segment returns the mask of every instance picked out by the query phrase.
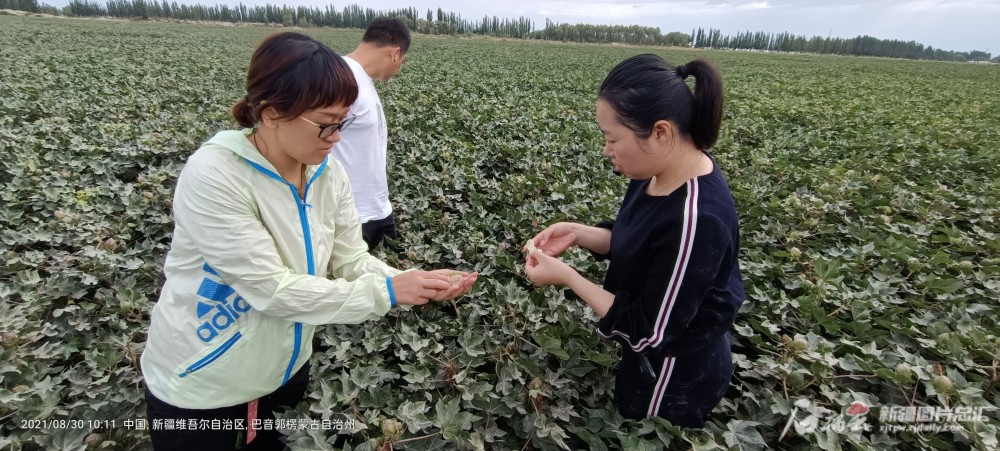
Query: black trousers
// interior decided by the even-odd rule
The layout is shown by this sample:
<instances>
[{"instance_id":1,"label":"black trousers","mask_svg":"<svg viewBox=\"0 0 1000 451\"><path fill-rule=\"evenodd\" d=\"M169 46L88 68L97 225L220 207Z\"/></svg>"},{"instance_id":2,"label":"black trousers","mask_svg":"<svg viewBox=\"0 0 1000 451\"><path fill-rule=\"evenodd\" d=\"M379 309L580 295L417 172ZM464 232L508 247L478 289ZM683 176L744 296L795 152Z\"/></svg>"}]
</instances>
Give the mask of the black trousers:
<instances>
[{"instance_id":1,"label":"black trousers","mask_svg":"<svg viewBox=\"0 0 1000 451\"><path fill-rule=\"evenodd\" d=\"M367 243L370 250L376 249L379 245L385 241L385 238L398 239L398 234L394 217L391 212L387 217L380 219L368 221L362 224L362 232L364 241Z\"/></svg>"},{"instance_id":2,"label":"black trousers","mask_svg":"<svg viewBox=\"0 0 1000 451\"><path fill-rule=\"evenodd\" d=\"M246 441L246 430L239 430L214 427L179 430L175 428L171 430L157 429L153 427L154 420L162 420L177 423L182 420L189 424L194 419L196 423L202 420L218 420L224 424L227 420L233 424L240 420L245 428L249 428L247 403L226 407L211 409L186 409L173 406L155 397L147 388L145 392L148 423L150 427L152 443L155 451L227 451L240 449L258 451L284 450L283 434L273 429L269 430L261 429L256 431L256 438L247 446ZM307 363L281 387L270 394L259 399L257 418L263 420L275 420L274 415L296 405L303 399L309 380L309 369L310 365Z\"/></svg>"},{"instance_id":3,"label":"black trousers","mask_svg":"<svg viewBox=\"0 0 1000 451\"><path fill-rule=\"evenodd\" d=\"M688 355L677 357L647 355L654 374L649 375L642 372L642 356L625 346L622 351L622 360L616 369L615 394L615 403L623 417L636 420L653 416L663 417L676 425L693 428L703 427L713 409L721 400L729 388L734 368L732 359L730 338L728 332L710 341L708 345Z\"/></svg>"}]
</instances>

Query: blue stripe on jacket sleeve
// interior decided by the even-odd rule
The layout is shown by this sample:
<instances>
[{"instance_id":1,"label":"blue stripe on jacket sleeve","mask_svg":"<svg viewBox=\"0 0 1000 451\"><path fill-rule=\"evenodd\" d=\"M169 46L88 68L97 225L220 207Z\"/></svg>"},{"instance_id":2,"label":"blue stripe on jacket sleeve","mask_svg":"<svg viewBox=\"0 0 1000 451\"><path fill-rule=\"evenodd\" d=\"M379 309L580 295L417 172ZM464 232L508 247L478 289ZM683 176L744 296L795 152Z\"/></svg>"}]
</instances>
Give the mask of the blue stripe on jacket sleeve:
<instances>
[{"instance_id":1,"label":"blue stripe on jacket sleeve","mask_svg":"<svg viewBox=\"0 0 1000 451\"><path fill-rule=\"evenodd\" d=\"M386 276L386 282L389 295L390 299L390 302L391 306L396 306L396 301L393 288L392 286L391 277Z\"/></svg>"}]
</instances>

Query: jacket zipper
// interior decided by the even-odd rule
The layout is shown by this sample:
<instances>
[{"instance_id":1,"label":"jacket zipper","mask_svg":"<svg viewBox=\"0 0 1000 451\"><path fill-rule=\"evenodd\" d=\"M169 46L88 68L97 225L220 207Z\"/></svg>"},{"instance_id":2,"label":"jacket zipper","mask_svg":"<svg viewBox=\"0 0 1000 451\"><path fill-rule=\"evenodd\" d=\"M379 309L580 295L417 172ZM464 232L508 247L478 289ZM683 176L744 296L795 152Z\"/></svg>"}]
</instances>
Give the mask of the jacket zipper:
<instances>
[{"instance_id":1,"label":"jacket zipper","mask_svg":"<svg viewBox=\"0 0 1000 451\"><path fill-rule=\"evenodd\" d=\"M310 229L306 209L311 206L304 201L308 198L308 192L312 182L322 171L324 167L320 167L306 184L301 198L299 197L297 189L291 184L289 184L294 198L298 206L301 228L302 226L307 262L307 270L310 275L315 275L315 268ZM298 359L300 353L302 333L303 328L302 323L296 321L294 329L294 344L293 352L282 381L282 386L291 378L295 363Z\"/></svg>"},{"instance_id":2,"label":"jacket zipper","mask_svg":"<svg viewBox=\"0 0 1000 451\"><path fill-rule=\"evenodd\" d=\"M307 261L307 270L310 275L315 275L315 266L310 231L306 209L312 205L306 204L304 198L308 198L308 192L312 182L322 173L326 166L326 161L316 170L311 178L306 184L303 192L303 196L300 198L297 187L281 178L280 176L258 164L246 159L249 164L270 177L286 184L290 189L299 211L300 223L302 227ZM286 370L281 384L283 385L290 379L295 363L298 359L300 353L303 325L299 322L295 322L294 333L294 345L292 355Z\"/></svg>"},{"instance_id":3,"label":"jacket zipper","mask_svg":"<svg viewBox=\"0 0 1000 451\"><path fill-rule=\"evenodd\" d=\"M179 374L179 377L184 377L207 366L219 358L233 346L242 336L241 332L237 332L234 336L229 339L219 347L201 359L189 366L183 373Z\"/></svg>"}]
</instances>

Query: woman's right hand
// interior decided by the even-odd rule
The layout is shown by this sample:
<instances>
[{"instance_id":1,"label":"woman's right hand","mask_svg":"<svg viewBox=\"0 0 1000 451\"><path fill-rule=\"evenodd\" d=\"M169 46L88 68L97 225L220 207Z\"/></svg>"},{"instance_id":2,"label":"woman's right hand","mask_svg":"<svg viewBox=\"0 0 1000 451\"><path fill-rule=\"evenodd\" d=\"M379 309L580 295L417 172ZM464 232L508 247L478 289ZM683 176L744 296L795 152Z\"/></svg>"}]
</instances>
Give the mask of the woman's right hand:
<instances>
[{"instance_id":1,"label":"woman's right hand","mask_svg":"<svg viewBox=\"0 0 1000 451\"><path fill-rule=\"evenodd\" d=\"M397 305L421 305L425 304L442 290L452 289L451 279L445 274L418 270L401 273L391 278L393 292Z\"/></svg>"},{"instance_id":2,"label":"woman's right hand","mask_svg":"<svg viewBox=\"0 0 1000 451\"><path fill-rule=\"evenodd\" d=\"M535 236L532 241L536 248L540 250L547 255L554 257L558 256L571 246L577 243L577 236L575 228L577 224L568 222L561 222L549 226ZM524 251L528 251L526 246Z\"/></svg>"}]
</instances>

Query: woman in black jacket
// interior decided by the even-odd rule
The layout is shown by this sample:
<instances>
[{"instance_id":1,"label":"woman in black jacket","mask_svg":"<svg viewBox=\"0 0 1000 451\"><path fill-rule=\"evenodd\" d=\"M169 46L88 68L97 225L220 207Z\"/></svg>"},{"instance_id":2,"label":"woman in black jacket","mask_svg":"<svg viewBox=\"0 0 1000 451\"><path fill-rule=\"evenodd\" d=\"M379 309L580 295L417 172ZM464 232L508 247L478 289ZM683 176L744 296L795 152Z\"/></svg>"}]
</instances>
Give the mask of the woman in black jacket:
<instances>
[{"instance_id":1,"label":"woman in black jacket","mask_svg":"<svg viewBox=\"0 0 1000 451\"><path fill-rule=\"evenodd\" d=\"M717 140L722 114L722 80L716 68L701 59L675 68L656 55L640 55L627 59L614 68L600 87L597 106L597 119L605 139L604 155L611 159L616 171L631 178L616 219L593 226L563 222L551 225L530 240L526 265L527 276L536 284L568 286L601 317L597 332L622 344L622 359L616 370L615 402L623 416L635 419L658 415L684 427L701 427L729 387L733 369L729 333L745 295L739 267L739 227L732 193L718 165L708 152ZM556 257L574 244L611 260L603 287L591 283ZM695 78L694 93L684 81L689 75Z\"/></svg>"}]
</instances>

